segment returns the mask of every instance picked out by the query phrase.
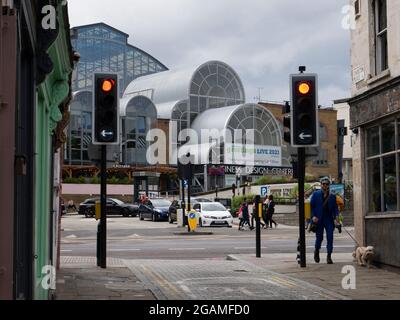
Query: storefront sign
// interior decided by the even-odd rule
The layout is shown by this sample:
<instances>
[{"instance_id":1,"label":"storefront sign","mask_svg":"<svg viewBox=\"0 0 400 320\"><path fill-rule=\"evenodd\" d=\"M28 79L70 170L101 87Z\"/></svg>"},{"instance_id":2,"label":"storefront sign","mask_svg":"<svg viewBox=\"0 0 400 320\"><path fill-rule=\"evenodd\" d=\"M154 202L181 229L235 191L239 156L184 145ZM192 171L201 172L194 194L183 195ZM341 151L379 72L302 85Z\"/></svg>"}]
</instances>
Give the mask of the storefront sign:
<instances>
[{"instance_id":1,"label":"storefront sign","mask_svg":"<svg viewBox=\"0 0 400 320\"><path fill-rule=\"evenodd\" d=\"M293 167L280 167L258 166L253 167L249 166L247 167L231 165L225 165L225 175L241 175L268 176L293 176Z\"/></svg>"},{"instance_id":2,"label":"storefront sign","mask_svg":"<svg viewBox=\"0 0 400 320\"><path fill-rule=\"evenodd\" d=\"M278 167L282 165L282 148L274 146L245 145L237 144L225 144L225 163L235 165L272 166L276 166Z\"/></svg>"}]
</instances>

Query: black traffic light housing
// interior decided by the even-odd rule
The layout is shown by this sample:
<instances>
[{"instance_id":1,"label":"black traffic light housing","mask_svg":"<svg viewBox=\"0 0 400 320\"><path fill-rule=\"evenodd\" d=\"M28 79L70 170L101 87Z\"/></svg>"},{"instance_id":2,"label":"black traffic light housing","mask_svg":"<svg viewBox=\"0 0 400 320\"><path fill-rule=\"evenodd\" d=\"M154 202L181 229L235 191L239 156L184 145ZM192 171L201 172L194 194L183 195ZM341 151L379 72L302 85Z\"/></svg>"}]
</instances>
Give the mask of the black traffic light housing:
<instances>
[{"instance_id":1,"label":"black traffic light housing","mask_svg":"<svg viewBox=\"0 0 400 320\"><path fill-rule=\"evenodd\" d=\"M308 74L302 73L300 74L294 74L290 76L291 92L291 143L292 147L315 147L319 146L319 127L318 104L318 78L316 74Z\"/></svg>"},{"instance_id":2,"label":"black traffic light housing","mask_svg":"<svg viewBox=\"0 0 400 320\"><path fill-rule=\"evenodd\" d=\"M94 75L94 79L93 126L92 140L94 145L117 145L119 142L119 103L118 80L118 74L112 74L98 73Z\"/></svg>"},{"instance_id":3,"label":"black traffic light housing","mask_svg":"<svg viewBox=\"0 0 400 320\"><path fill-rule=\"evenodd\" d=\"M289 130L284 130L284 134L283 139L285 142L290 144L291 142L291 116L289 115L287 115L283 117L283 124L284 128L286 128ZM282 114L288 114L291 112L291 108L289 102L286 102L284 107L283 108Z\"/></svg>"}]
</instances>

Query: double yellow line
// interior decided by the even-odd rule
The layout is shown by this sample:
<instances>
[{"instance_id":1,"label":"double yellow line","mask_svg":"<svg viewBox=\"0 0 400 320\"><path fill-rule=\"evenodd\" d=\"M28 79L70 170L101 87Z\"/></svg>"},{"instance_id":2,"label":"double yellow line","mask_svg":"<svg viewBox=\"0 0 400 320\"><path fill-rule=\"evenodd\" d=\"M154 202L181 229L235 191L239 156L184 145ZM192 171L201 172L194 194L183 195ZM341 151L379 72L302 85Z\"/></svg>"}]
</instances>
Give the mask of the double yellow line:
<instances>
[{"instance_id":1,"label":"double yellow line","mask_svg":"<svg viewBox=\"0 0 400 320\"><path fill-rule=\"evenodd\" d=\"M171 300L175 300L182 299L182 298L179 291L167 280L163 277L155 272L151 271L150 269L145 266L142 266L144 272L147 276L149 278L155 281L159 286L159 287L164 289L167 293L167 298Z\"/></svg>"}]
</instances>

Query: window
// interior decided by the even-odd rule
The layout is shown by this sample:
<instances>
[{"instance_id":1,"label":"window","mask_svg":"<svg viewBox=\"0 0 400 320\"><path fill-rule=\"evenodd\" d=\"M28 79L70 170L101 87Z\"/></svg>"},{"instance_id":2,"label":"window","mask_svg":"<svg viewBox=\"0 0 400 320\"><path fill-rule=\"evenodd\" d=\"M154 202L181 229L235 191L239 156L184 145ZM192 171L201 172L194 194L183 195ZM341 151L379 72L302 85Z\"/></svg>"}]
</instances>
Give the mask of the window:
<instances>
[{"instance_id":1,"label":"window","mask_svg":"<svg viewBox=\"0 0 400 320\"><path fill-rule=\"evenodd\" d=\"M327 129L325 125L321 124L320 125L320 140L323 141L327 141L328 139Z\"/></svg>"},{"instance_id":2,"label":"window","mask_svg":"<svg viewBox=\"0 0 400 320\"><path fill-rule=\"evenodd\" d=\"M379 125L367 129L366 134L366 163L367 185L368 183L367 194L368 210L372 213L380 213L398 211L400 206L399 199L399 175L398 166L400 155L399 136L400 126L400 119L383 122Z\"/></svg>"},{"instance_id":3,"label":"window","mask_svg":"<svg viewBox=\"0 0 400 320\"><path fill-rule=\"evenodd\" d=\"M356 0L354 3L355 14L356 18L360 17L361 15L361 13L360 0Z\"/></svg>"},{"instance_id":4,"label":"window","mask_svg":"<svg viewBox=\"0 0 400 320\"><path fill-rule=\"evenodd\" d=\"M374 16L375 24L375 61L376 75L378 75L382 72L388 69L388 58L387 35L387 9L386 0L375 0L373 3Z\"/></svg>"},{"instance_id":5,"label":"window","mask_svg":"<svg viewBox=\"0 0 400 320\"><path fill-rule=\"evenodd\" d=\"M319 153L318 157L313 160L313 166L324 167L328 166L328 150L326 149L321 149L319 152Z\"/></svg>"}]
</instances>

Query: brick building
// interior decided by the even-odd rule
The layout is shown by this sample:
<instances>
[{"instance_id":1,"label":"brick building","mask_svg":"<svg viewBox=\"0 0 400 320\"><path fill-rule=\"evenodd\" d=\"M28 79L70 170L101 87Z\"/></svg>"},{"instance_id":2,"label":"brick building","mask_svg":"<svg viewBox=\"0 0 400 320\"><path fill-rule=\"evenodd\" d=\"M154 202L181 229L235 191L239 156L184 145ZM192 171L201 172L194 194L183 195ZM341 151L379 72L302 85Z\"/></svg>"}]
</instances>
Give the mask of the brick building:
<instances>
[{"instance_id":1,"label":"brick building","mask_svg":"<svg viewBox=\"0 0 400 320\"><path fill-rule=\"evenodd\" d=\"M337 135L338 131L337 126L337 111L331 108L327 109L319 109L320 125L320 145L318 157L308 159L306 166L306 175L313 176L318 179L319 177L328 176L333 180L337 181L338 177L338 164ZM259 103L268 109L274 116L283 128L283 117L285 116L282 112L283 106L282 104L268 103ZM288 145L284 142L281 142L285 145Z\"/></svg>"}]
</instances>

